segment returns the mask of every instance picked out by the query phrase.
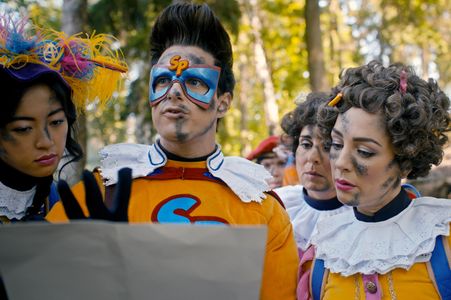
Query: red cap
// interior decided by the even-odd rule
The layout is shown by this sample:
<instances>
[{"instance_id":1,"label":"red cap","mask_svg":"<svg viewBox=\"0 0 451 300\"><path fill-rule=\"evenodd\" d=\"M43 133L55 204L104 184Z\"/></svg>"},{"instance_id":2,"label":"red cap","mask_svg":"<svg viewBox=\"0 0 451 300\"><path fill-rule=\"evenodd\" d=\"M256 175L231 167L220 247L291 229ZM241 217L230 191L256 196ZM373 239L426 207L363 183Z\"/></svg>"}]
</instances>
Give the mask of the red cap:
<instances>
[{"instance_id":1,"label":"red cap","mask_svg":"<svg viewBox=\"0 0 451 300\"><path fill-rule=\"evenodd\" d=\"M278 136L270 136L261 142L257 147L257 148L252 151L246 158L250 160L256 159L266 153L271 153L274 148L278 146L280 140Z\"/></svg>"}]
</instances>

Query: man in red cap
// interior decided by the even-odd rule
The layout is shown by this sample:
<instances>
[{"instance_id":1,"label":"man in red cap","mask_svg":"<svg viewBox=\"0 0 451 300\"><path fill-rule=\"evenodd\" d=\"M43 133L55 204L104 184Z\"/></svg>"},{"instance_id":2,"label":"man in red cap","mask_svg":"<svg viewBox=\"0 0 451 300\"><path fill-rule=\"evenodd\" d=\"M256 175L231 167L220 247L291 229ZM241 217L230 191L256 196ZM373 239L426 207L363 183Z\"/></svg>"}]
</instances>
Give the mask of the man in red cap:
<instances>
[{"instance_id":1,"label":"man in red cap","mask_svg":"<svg viewBox=\"0 0 451 300\"><path fill-rule=\"evenodd\" d=\"M257 163L262 165L270 172L273 177L268 183L272 189L283 186L284 169L286 164L287 158L286 156L279 155L280 151L273 151L278 147L280 143L280 138L277 136L270 136L263 140L246 158L250 160L253 160Z\"/></svg>"}]
</instances>

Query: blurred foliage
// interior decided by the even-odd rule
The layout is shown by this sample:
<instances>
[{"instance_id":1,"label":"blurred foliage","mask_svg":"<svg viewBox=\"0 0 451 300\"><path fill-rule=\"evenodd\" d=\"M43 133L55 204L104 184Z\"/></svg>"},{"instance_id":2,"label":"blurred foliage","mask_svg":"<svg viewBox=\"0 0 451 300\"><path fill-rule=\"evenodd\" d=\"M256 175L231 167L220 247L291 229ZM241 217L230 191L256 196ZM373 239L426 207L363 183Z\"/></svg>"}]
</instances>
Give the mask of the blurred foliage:
<instances>
[{"instance_id":1,"label":"blurred foliage","mask_svg":"<svg viewBox=\"0 0 451 300\"><path fill-rule=\"evenodd\" d=\"M320 0L321 21L327 80L331 86L337 83L340 72L343 68L359 65L373 59L378 59L386 63L401 61L415 66L419 76L437 78L441 85L450 88L451 70L451 3L447 0L367 0ZM156 135L151 124L150 109L147 102L149 71L149 49L148 42L150 30L158 12L173 1L167 0L94 0L88 2L88 20L91 30L113 34L118 38L131 71L115 102L104 110L93 107L88 114L90 136L96 148L108 143L127 141L147 143ZM249 20L239 0L198 0L209 4L223 22L231 35L234 48L235 72L237 82L232 109L221 123L218 132L218 138L226 154L243 155L265 137L267 130L265 123L263 87L257 76L255 65L254 43ZM294 100L298 93L309 93L307 59L305 40L304 0L259 0L258 5L262 27L261 34L269 67L275 90L280 117L295 107ZM31 16L40 24L59 29L61 22L61 1L15 0L6 2L16 7L25 7Z\"/></svg>"}]
</instances>

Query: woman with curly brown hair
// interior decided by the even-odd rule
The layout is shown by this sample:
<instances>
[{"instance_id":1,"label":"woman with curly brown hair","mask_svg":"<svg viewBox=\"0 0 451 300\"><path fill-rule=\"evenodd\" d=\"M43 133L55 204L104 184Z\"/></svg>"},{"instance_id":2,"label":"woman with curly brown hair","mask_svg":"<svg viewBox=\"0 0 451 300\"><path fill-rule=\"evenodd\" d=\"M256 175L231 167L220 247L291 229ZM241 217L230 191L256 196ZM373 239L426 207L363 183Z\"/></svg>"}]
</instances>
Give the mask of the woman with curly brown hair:
<instances>
[{"instance_id":1,"label":"woman with curly brown hair","mask_svg":"<svg viewBox=\"0 0 451 300\"><path fill-rule=\"evenodd\" d=\"M334 98L320 110L319 123L325 136L331 140L330 156L333 178L339 201L354 209L322 220L317 226L317 231L311 242L315 246L307 251L314 252L314 262L301 265L302 276L310 276L310 287L300 286L303 291L300 298L325 299L451 299L449 284L451 280L449 224L451 220L451 200L421 197L411 201L400 184L403 178L413 178L426 175L433 164L439 164L443 154L442 148L448 140L444 133L450 129L449 100L433 80L425 81L414 74L412 68L397 63L386 68L376 61L363 66L346 70L339 84L333 90Z\"/></svg>"},{"instance_id":2,"label":"woman with curly brown hair","mask_svg":"<svg viewBox=\"0 0 451 300\"><path fill-rule=\"evenodd\" d=\"M281 126L287 135L293 140L292 149L295 156L296 170L302 184L298 185L281 187L274 190L282 200L292 223L298 248L301 255L310 245L311 238L319 219L334 215L350 208L339 202L337 198L331 172L329 159L330 143L325 143L320 134L317 115L320 106L328 102L328 95L324 93L309 93L305 101L299 104L295 109L284 116Z\"/></svg>"}]
</instances>

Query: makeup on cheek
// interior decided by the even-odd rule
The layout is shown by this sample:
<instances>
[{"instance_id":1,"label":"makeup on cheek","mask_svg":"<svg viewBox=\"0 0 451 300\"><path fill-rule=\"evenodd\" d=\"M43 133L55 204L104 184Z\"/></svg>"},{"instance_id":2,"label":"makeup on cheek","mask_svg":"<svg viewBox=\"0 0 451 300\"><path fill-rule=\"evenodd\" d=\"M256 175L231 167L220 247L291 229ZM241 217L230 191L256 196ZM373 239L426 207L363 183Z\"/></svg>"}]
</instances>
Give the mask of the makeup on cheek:
<instances>
[{"instance_id":1,"label":"makeup on cheek","mask_svg":"<svg viewBox=\"0 0 451 300\"><path fill-rule=\"evenodd\" d=\"M360 194L358 193L356 193L352 199L347 203L345 204L349 206L355 207L359 206L360 202Z\"/></svg>"},{"instance_id":2,"label":"makeup on cheek","mask_svg":"<svg viewBox=\"0 0 451 300\"><path fill-rule=\"evenodd\" d=\"M341 117L342 125L343 129L342 127L342 132L346 133L347 131L348 133L349 121L345 114L343 114L339 117Z\"/></svg>"},{"instance_id":3,"label":"makeup on cheek","mask_svg":"<svg viewBox=\"0 0 451 300\"><path fill-rule=\"evenodd\" d=\"M11 142L15 141L14 137L9 133L11 132L5 131L6 132L2 133L0 138L5 141Z\"/></svg>"},{"instance_id":4,"label":"makeup on cheek","mask_svg":"<svg viewBox=\"0 0 451 300\"><path fill-rule=\"evenodd\" d=\"M50 141L52 138L47 126L46 126L44 130L45 134Z\"/></svg>"},{"instance_id":5,"label":"makeup on cheek","mask_svg":"<svg viewBox=\"0 0 451 300\"><path fill-rule=\"evenodd\" d=\"M397 175L390 177L383 185L383 187L389 187L391 182L393 182L392 187L394 189L398 187L401 183L401 174L397 174ZM397 165L397 163L395 159L393 159L385 168L385 169L387 172Z\"/></svg>"},{"instance_id":6,"label":"makeup on cheek","mask_svg":"<svg viewBox=\"0 0 451 300\"><path fill-rule=\"evenodd\" d=\"M176 136L177 140L181 142L185 141L188 137L188 134L184 132L183 131L183 124L186 122L182 119L178 119L176 122Z\"/></svg>"},{"instance_id":7,"label":"makeup on cheek","mask_svg":"<svg viewBox=\"0 0 451 300\"><path fill-rule=\"evenodd\" d=\"M378 197L381 199L385 198L387 194L395 187L391 184L394 182L396 182L396 178L392 177L389 177L381 186L380 191L383 193ZM392 187L393 187L393 188L389 188Z\"/></svg>"},{"instance_id":8,"label":"makeup on cheek","mask_svg":"<svg viewBox=\"0 0 451 300\"><path fill-rule=\"evenodd\" d=\"M330 151L329 154L329 159L332 160L336 160L338 157L338 153L334 151Z\"/></svg>"},{"instance_id":9,"label":"makeup on cheek","mask_svg":"<svg viewBox=\"0 0 451 300\"><path fill-rule=\"evenodd\" d=\"M360 176L364 176L368 175L368 167L362 164L358 163L357 159L355 157L351 156L351 161L356 171Z\"/></svg>"}]
</instances>

